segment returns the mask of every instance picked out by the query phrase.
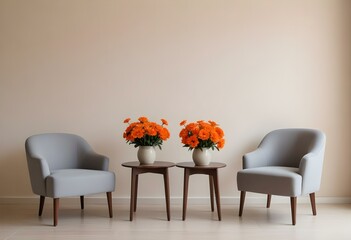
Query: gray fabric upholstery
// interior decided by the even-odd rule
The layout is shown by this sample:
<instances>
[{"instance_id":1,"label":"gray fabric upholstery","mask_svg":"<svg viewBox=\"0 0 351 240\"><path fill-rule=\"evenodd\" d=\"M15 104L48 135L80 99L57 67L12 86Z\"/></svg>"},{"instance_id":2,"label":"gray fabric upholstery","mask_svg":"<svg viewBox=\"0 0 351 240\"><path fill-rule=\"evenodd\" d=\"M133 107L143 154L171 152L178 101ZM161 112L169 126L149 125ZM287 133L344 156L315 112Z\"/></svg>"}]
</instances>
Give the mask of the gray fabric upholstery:
<instances>
[{"instance_id":1,"label":"gray fabric upholstery","mask_svg":"<svg viewBox=\"0 0 351 240\"><path fill-rule=\"evenodd\" d=\"M237 186L239 191L245 191L295 197L301 195L312 193L318 191L320 187L326 138L324 133L320 131L311 129L280 129L268 133L263 139L256 150L243 156L243 170L239 171L237 175Z\"/></svg>"},{"instance_id":2,"label":"gray fabric upholstery","mask_svg":"<svg viewBox=\"0 0 351 240\"><path fill-rule=\"evenodd\" d=\"M48 197L56 198L60 197L73 196L77 196L86 195L104 192L112 192L114 189L115 175L111 172L98 170L76 169L62 169L54 171L47 177L46 182L46 192Z\"/></svg>"},{"instance_id":3,"label":"gray fabric upholstery","mask_svg":"<svg viewBox=\"0 0 351 240\"><path fill-rule=\"evenodd\" d=\"M244 191L260 193L275 195L288 196L297 196L301 194L301 190L302 176L298 173L299 169L290 167L282 167L270 166L268 167L260 167L247 169L243 171L238 172L237 180L241 191Z\"/></svg>"},{"instance_id":4,"label":"gray fabric upholstery","mask_svg":"<svg viewBox=\"0 0 351 240\"><path fill-rule=\"evenodd\" d=\"M115 174L108 171L109 159L94 152L87 142L82 138L76 135L63 133L49 133L31 136L27 139L25 145L28 166L32 189L34 193L42 196L56 198L71 196L77 196L107 192L113 192L115 189Z\"/></svg>"}]
</instances>

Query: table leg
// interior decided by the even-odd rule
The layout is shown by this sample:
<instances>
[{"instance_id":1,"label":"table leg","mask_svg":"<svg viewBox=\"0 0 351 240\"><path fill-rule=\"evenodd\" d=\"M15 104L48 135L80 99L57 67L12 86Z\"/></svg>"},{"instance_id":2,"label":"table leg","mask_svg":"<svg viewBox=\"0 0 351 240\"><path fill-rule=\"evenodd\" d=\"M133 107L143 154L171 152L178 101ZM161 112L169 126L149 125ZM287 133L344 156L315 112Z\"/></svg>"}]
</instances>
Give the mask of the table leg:
<instances>
[{"instance_id":1,"label":"table leg","mask_svg":"<svg viewBox=\"0 0 351 240\"><path fill-rule=\"evenodd\" d=\"M133 221L133 212L135 197L136 178L137 174L134 169L132 169L131 180L131 189L130 206L130 221Z\"/></svg>"},{"instance_id":2,"label":"table leg","mask_svg":"<svg viewBox=\"0 0 351 240\"><path fill-rule=\"evenodd\" d=\"M134 192L135 190L134 195L134 212L136 212L137 207L137 203L138 187L138 180L139 176L138 173L135 177L135 187Z\"/></svg>"},{"instance_id":3,"label":"table leg","mask_svg":"<svg viewBox=\"0 0 351 240\"><path fill-rule=\"evenodd\" d=\"M210 194L211 210L213 213L214 211L214 195L213 182L213 178L210 174L209 177Z\"/></svg>"},{"instance_id":4,"label":"table leg","mask_svg":"<svg viewBox=\"0 0 351 240\"><path fill-rule=\"evenodd\" d=\"M216 168L213 173L213 178L215 191L216 199L217 208L218 216L219 221L221 221L221 211L220 200L220 196L218 180L218 172Z\"/></svg>"},{"instance_id":5,"label":"table leg","mask_svg":"<svg viewBox=\"0 0 351 240\"><path fill-rule=\"evenodd\" d=\"M168 171L167 167L164 171L164 175L163 173L164 179L165 194L166 202L167 218L168 221L170 221L170 199L169 182L169 178Z\"/></svg>"},{"instance_id":6,"label":"table leg","mask_svg":"<svg viewBox=\"0 0 351 240\"><path fill-rule=\"evenodd\" d=\"M183 213L182 220L184 221L186 218L187 203L188 193L188 186L189 174L189 170L186 168L184 168L184 179L183 196Z\"/></svg>"}]
</instances>

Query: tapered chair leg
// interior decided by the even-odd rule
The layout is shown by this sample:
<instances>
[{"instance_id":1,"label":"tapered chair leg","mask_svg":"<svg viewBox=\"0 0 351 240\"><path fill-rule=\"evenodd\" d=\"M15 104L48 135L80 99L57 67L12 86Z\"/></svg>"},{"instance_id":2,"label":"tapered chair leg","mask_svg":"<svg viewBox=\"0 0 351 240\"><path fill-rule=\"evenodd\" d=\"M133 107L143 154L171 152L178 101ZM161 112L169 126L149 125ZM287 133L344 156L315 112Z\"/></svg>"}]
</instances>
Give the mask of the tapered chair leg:
<instances>
[{"instance_id":1,"label":"tapered chair leg","mask_svg":"<svg viewBox=\"0 0 351 240\"><path fill-rule=\"evenodd\" d=\"M310 199L312 210L312 212L314 216L317 215L316 208L315 197L315 193L311 193L310 195L309 193Z\"/></svg>"},{"instance_id":2,"label":"tapered chair leg","mask_svg":"<svg viewBox=\"0 0 351 240\"><path fill-rule=\"evenodd\" d=\"M81 210L85 209L84 208L84 196L80 196L80 200Z\"/></svg>"},{"instance_id":3,"label":"tapered chair leg","mask_svg":"<svg viewBox=\"0 0 351 240\"><path fill-rule=\"evenodd\" d=\"M267 201L266 208L270 208L271 200L271 196L273 195L269 194L267 196Z\"/></svg>"},{"instance_id":4,"label":"tapered chair leg","mask_svg":"<svg viewBox=\"0 0 351 240\"><path fill-rule=\"evenodd\" d=\"M112 202L112 194L111 192L107 192L106 195L107 195L107 199L109 212L109 217L111 218L113 217Z\"/></svg>"},{"instance_id":5,"label":"tapered chair leg","mask_svg":"<svg viewBox=\"0 0 351 240\"><path fill-rule=\"evenodd\" d=\"M59 198L54 198L53 201L53 216L54 226L57 226L58 220L58 216L59 202Z\"/></svg>"},{"instance_id":6,"label":"tapered chair leg","mask_svg":"<svg viewBox=\"0 0 351 240\"><path fill-rule=\"evenodd\" d=\"M239 215L241 218L243 211L243 210L245 199L246 192L245 191L241 191L240 200Z\"/></svg>"},{"instance_id":7,"label":"tapered chair leg","mask_svg":"<svg viewBox=\"0 0 351 240\"><path fill-rule=\"evenodd\" d=\"M44 196L40 196L39 211L38 215L41 216L42 214L45 201L45 197Z\"/></svg>"},{"instance_id":8,"label":"tapered chair leg","mask_svg":"<svg viewBox=\"0 0 351 240\"><path fill-rule=\"evenodd\" d=\"M290 197L291 207L292 221L292 225L296 225L296 209L297 197Z\"/></svg>"}]
</instances>

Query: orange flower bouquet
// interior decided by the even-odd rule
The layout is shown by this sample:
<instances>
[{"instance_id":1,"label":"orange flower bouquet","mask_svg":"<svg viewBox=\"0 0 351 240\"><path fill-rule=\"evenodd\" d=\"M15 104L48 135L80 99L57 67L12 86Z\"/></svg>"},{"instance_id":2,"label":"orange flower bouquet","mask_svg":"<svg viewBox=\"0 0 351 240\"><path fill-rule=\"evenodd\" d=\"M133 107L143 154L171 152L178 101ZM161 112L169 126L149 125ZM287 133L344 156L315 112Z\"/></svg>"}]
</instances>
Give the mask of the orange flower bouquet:
<instances>
[{"instance_id":1,"label":"orange flower bouquet","mask_svg":"<svg viewBox=\"0 0 351 240\"><path fill-rule=\"evenodd\" d=\"M183 120L180 124L184 128L180 131L179 136L184 146L189 148L189 150L196 149L201 149L206 148L214 150L215 149L219 150L223 148L225 143L224 134L223 130L219 126L216 122L212 121L207 122L202 120L186 124L187 120Z\"/></svg>"},{"instance_id":2,"label":"orange flower bouquet","mask_svg":"<svg viewBox=\"0 0 351 240\"><path fill-rule=\"evenodd\" d=\"M130 123L130 118L125 119L123 122L129 124L123 134L123 138L125 138L127 143L134 144L135 149L140 146L157 146L161 149L162 143L170 137L170 133L166 127L168 124L167 120L161 119L162 124L160 125L154 122L150 122L147 117L139 117L138 122L134 122Z\"/></svg>"}]
</instances>

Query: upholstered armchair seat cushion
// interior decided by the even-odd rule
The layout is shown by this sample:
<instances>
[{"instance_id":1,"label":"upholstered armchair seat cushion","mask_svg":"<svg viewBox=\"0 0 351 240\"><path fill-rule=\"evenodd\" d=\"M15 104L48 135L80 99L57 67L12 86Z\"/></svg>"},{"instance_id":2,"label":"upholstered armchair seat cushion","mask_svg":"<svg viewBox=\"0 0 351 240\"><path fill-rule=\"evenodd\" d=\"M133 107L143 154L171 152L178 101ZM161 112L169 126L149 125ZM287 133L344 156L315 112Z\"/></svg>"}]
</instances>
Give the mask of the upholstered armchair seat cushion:
<instances>
[{"instance_id":1,"label":"upholstered armchair seat cushion","mask_svg":"<svg viewBox=\"0 0 351 240\"><path fill-rule=\"evenodd\" d=\"M48 197L56 198L85 195L101 193L102 192L110 192L114 191L115 185L115 175L113 172L96 170L82 169L62 169L53 171L46 179L46 191Z\"/></svg>"},{"instance_id":2,"label":"upholstered armchair seat cushion","mask_svg":"<svg viewBox=\"0 0 351 240\"><path fill-rule=\"evenodd\" d=\"M299 173L299 168L289 167L271 166L266 167L261 167L245 169L238 172L237 177L237 182L239 191L246 191L267 194L285 196L297 196L301 195L301 191L302 177Z\"/></svg>"}]
</instances>

